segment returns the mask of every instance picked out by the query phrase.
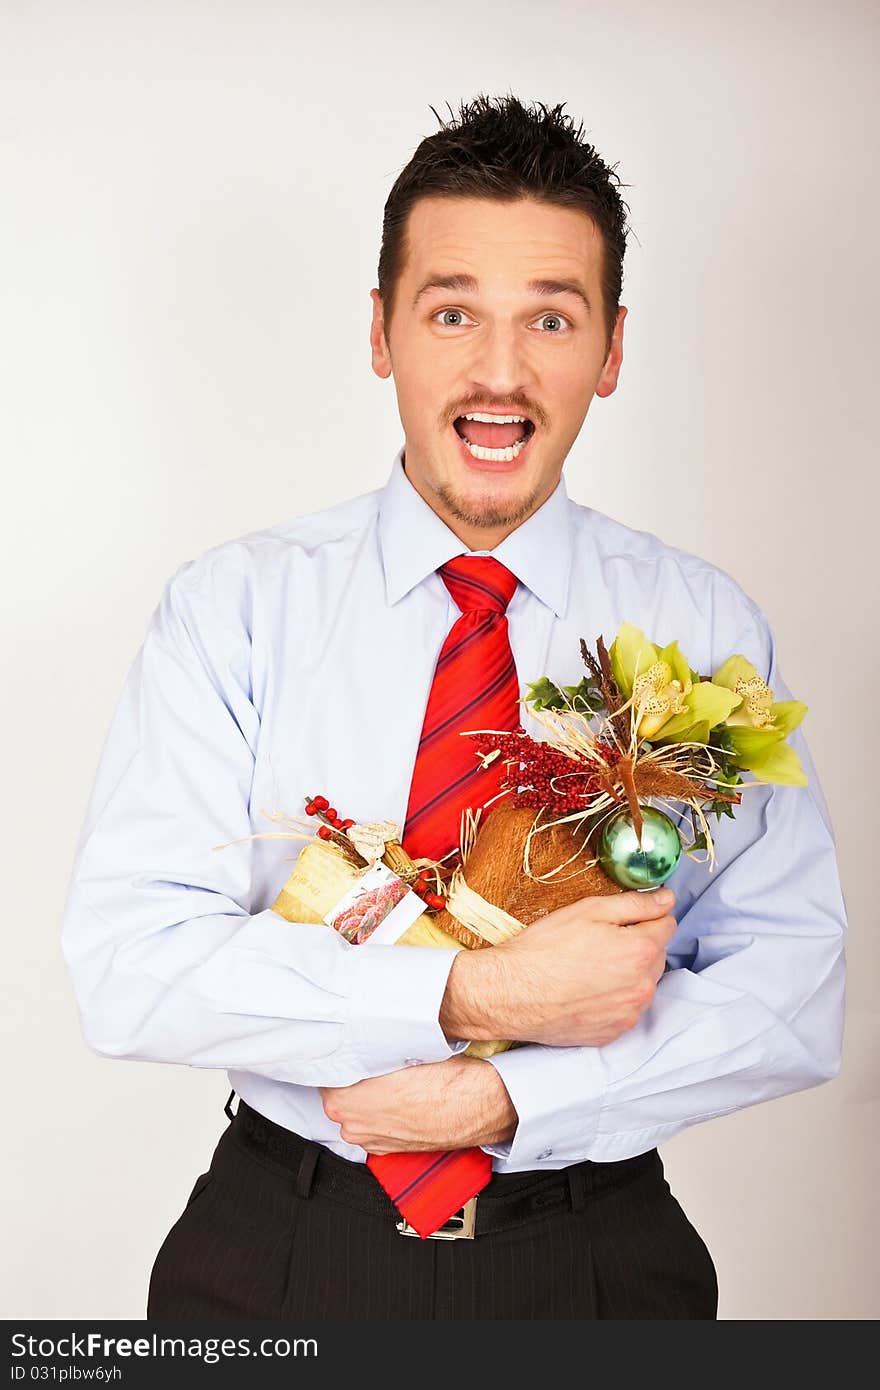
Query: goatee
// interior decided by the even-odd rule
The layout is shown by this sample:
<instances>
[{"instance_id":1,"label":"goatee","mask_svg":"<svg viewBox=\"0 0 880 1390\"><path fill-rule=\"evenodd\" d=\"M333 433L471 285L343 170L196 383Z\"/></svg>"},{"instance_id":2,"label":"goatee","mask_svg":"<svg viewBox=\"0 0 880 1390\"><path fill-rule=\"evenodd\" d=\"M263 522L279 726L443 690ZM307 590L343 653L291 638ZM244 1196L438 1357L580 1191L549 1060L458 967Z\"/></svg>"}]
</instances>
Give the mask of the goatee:
<instances>
[{"instance_id":1,"label":"goatee","mask_svg":"<svg viewBox=\"0 0 880 1390\"><path fill-rule=\"evenodd\" d=\"M531 493L522 498L494 504L490 502L475 507L459 497L449 485L444 483L436 486L435 491L450 516L456 520L469 526L496 529L503 527L514 527L527 518L535 508L540 496L540 487L536 487Z\"/></svg>"}]
</instances>

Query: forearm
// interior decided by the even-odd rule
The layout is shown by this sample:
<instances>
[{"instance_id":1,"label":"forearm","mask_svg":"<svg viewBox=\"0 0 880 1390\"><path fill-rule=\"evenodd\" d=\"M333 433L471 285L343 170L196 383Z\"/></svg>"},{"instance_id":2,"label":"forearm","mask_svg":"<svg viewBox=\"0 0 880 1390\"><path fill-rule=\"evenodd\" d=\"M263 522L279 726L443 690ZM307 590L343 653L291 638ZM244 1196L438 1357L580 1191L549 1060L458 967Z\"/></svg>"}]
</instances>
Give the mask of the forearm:
<instances>
[{"instance_id":1,"label":"forearm","mask_svg":"<svg viewBox=\"0 0 880 1390\"><path fill-rule=\"evenodd\" d=\"M229 910L181 919L180 887L144 892L138 913L136 889L130 892L126 915L113 913L114 928L88 904L85 888L71 892L62 932L62 945L74 982L85 1042L103 1056L247 1071L288 1082L310 1085L345 1085L417 1062L445 1060L467 1044L448 1045L436 1019L454 951L352 946L326 926L288 922L269 909L251 916ZM190 911L216 897L192 891L185 896Z\"/></svg>"},{"instance_id":2,"label":"forearm","mask_svg":"<svg viewBox=\"0 0 880 1390\"><path fill-rule=\"evenodd\" d=\"M725 972L670 970L659 984L655 1000L638 1025L615 1042L600 1048L527 1045L486 1059L502 1077L518 1112L519 1124L511 1142L485 1147L518 1167L555 1167L583 1160L616 1161L661 1144L696 1123L825 1082L839 1073L845 964L839 944L831 936L811 955L823 983L804 1003L804 1019L827 1020L813 1041L801 1036L796 1019L786 1023L751 993L720 984ZM772 951L760 953L765 967L775 970L781 961ZM762 961L755 955L752 966L760 971Z\"/></svg>"},{"instance_id":3,"label":"forearm","mask_svg":"<svg viewBox=\"0 0 880 1390\"><path fill-rule=\"evenodd\" d=\"M185 566L167 585L123 687L99 763L78 844L61 929L62 952L70 970L86 1043L101 1055L243 1071L301 1085L347 1084L418 1061L444 1060L467 1044L449 1046L438 1024L438 1010L455 951L353 946L324 924L289 922L269 908L254 912L257 820L251 806L262 725L251 682L251 594L229 555ZM263 892L278 891L291 869L279 860L276 883L266 874Z\"/></svg>"}]
</instances>

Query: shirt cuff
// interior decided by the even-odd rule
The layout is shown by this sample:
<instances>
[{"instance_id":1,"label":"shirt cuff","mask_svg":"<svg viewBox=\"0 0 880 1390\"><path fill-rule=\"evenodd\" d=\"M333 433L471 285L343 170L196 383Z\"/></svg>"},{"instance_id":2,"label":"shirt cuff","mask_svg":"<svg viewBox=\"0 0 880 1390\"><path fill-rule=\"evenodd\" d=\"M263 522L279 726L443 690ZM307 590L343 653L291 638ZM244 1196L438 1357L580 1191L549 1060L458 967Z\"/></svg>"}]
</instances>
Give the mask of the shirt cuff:
<instances>
[{"instance_id":1,"label":"shirt cuff","mask_svg":"<svg viewBox=\"0 0 880 1390\"><path fill-rule=\"evenodd\" d=\"M589 1157L589 1149L596 1132L604 1093L604 1085L598 1049L587 1047L552 1047L539 1044L526 1044L485 1058L501 1076L518 1116L517 1127L511 1139L500 1144L482 1146L489 1155L506 1160L520 1169L538 1167L547 1160L547 1167L563 1167Z\"/></svg>"},{"instance_id":2,"label":"shirt cuff","mask_svg":"<svg viewBox=\"0 0 880 1390\"><path fill-rule=\"evenodd\" d=\"M351 950L351 1007L348 1023L348 1048L372 1074L382 1074L420 1063L446 1060L469 1046L468 1040L449 1042L440 1026L439 1013L453 961L459 949L434 948L428 949L395 945L371 945L364 943Z\"/></svg>"}]
</instances>

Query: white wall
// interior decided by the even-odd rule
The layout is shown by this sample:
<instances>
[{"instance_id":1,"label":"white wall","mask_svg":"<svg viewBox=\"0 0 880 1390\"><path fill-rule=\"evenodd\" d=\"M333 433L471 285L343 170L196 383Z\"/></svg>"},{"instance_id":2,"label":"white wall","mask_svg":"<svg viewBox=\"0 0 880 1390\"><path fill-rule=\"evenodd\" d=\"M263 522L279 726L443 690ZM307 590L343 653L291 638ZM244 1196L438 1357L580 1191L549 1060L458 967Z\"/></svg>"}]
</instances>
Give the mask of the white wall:
<instances>
[{"instance_id":1,"label":"white wall","mask_svg":"<svg viewBox=\"0 0 880 1390\"><path fill-rule=\"evenodd\" d=\"M394 178L444 106L483 91L566 105L623 180L634 231L625 263L626 354L618 393L594 404L565 469L570 495L727 568L771 617L787 682L810 707L805 729L833 816L850 919L848 1024L843 1074L834 1083L690 1129L662 1150L670 1183L717 1260L723 1319L876 1318L877 934L873 912L877 633L864 625L876 581L877 104L870 97L877 59L878 7L866 3L679 3L492 0L301 7L272 0L0 4L0 379L2 383L4 671L4 1194L9 1205L1 1295L6 1318L143 1317L152 1258L224 1127L225 1073L100 1059L85 1048L57 936L75 839L111 713L166 577L212 544L382 484L401 439L392 386L370 372L367 331L383 204Z\"/></svg>"}]
</instances>

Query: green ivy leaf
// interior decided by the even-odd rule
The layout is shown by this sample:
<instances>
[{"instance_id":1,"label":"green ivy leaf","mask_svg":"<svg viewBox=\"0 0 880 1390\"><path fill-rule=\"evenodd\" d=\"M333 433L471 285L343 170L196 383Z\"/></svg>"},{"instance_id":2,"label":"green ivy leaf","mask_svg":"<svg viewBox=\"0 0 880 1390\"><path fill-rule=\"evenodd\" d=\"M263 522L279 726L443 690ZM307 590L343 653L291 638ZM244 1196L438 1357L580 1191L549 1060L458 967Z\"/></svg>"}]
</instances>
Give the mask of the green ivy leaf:
<instances>
[{"instance_id":1,"label":"green ivy leaf","mask_svg":"<svg viewBox=\"0 0 880 1390\"><path fill-rule=\"evenodd\" d=\"M553 709L564 709L566 705L566 699L559 687L546 677L528 685L527 690L526 701L538 711L548 708Z\"/></svg>"},{"instance_id":2,"label":"green ivy leaf","mask_svg":"<svg viewBox=\"0 0 880 1390\"><path fill-rule=\"evenodd\" d=\"M599 712L604 708L604 700L597 686L585 677L576 685L563 687L563 690L572 709L578 712L588 712L592 714Z\"/></svg>"}]
</instances>

